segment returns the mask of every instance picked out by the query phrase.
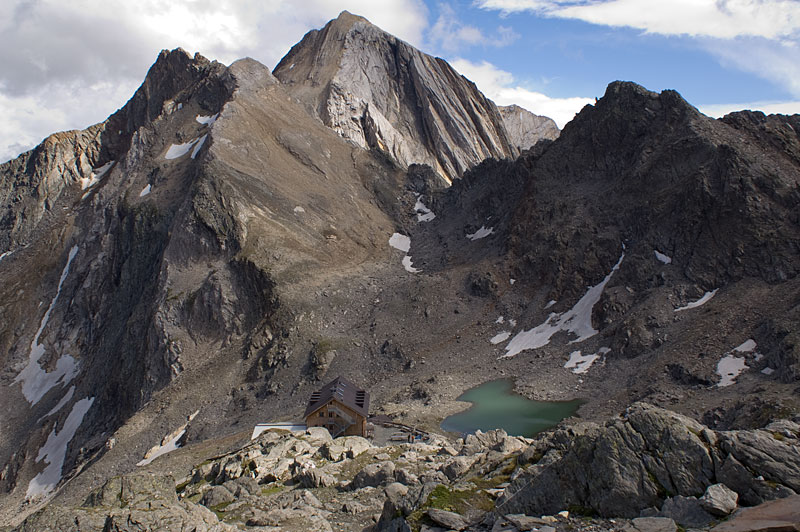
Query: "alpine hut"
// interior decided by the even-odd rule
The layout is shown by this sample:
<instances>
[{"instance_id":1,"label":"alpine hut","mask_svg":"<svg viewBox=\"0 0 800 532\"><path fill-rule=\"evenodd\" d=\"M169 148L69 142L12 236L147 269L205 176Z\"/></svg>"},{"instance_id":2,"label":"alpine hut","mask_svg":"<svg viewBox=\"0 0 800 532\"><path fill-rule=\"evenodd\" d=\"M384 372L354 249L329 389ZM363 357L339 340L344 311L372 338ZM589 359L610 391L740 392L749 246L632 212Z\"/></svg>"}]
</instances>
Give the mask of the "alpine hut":
<instances>
[{"instance_id":1,"label":"alpine hut","mask_svg":"<svg viewBox=\"0 0 800 532\"><path fill-rule=\"evenodd\" d=\"M333 437L348 435L355 435L365 437L367 433L367 420L369 408L369 394L342 377L338 377L317 391L313 392L309 400L304 416L308 427L326 427Z\"/></svg>"}]
</instances>

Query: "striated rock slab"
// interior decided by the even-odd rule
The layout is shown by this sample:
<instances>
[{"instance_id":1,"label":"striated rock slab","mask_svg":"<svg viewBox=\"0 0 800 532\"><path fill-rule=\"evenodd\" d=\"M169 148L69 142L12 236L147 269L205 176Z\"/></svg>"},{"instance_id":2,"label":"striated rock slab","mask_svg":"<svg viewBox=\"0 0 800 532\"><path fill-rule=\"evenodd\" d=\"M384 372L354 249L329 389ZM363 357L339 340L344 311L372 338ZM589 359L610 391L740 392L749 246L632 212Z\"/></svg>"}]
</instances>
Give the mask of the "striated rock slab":
<instances>
[{"instance_id":1,"label":"striated rock slab","mask_svg":"<svg viewBox=\"0 0 800 532\"><path fill-rule=\"evenodd\" d=\"M543 139L554 140L559 137L560 131L554 120L545 116L540 116L516 105L497 106L511 142L520 152L530 148Z\"/></svg>"},{"instance_id":2,"label":"striated rock slab","mask_svg":"<svg viewBox=\"0 0 800 532\"><path fill-rule=\"evenodd\" d=\"M489 157L502 158L515 156L517 149L510 141L497 107L480 92L473 83L460 75L444 60L432 57L376 27L363 18L344 12L320 30L311 31L282 59L273 72L290 94L305 104L310 112L345 138L364 148L380 150L405 167L415 163L428 164L447 180L460 177L464 171Z\"/></svg>"}]
</instances>

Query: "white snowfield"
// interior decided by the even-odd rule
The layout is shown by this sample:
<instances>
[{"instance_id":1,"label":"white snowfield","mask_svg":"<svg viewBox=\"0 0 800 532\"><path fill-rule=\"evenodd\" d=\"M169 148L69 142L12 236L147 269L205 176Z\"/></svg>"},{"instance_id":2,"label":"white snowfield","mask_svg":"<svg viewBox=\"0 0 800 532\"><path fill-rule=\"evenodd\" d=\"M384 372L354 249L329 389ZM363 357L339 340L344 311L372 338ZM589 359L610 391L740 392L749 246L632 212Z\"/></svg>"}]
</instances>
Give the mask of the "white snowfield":
<instances>
[{"instance_id":1,"label":"white snowfield","mask_svg":"<svg viewBox=\"0 0 800 532\"><path fill-rule=\"evenodd\" d=\"M99 182L112 167L116 161L111 161L98 168L92 170L89 178L81 178L81 189L84 190L90 188Z\"/></svg>"},{"instance_id":2,"label":"white snowfield","mask_svg":"<svg viewBox=\"0 0 800 532\"><path fill-rule=\"evenodd\" d=\"M494 228L486 228L485 226L481 226L476 232L471 234L467 234L466 236L469 240L473 241L484 238L494 233Z\"/></svg>"},{"instance_id":3,"label":"white snowfield","mask_svg":"<svg viewBox=\"0 0 800 532\"><path fill-rule=\"evenodd\" d=\"M45 346L38 342L60 295L63 284L69 272L70 266L78 251L78 246L75 246L70 250L67 263L63 269L56 294L41 321L40 326L31 343L28 365L16 376L14 383L22 382L22 393L31 405L38 403L53 387L59 384L66 386L77 374L79 366L77 360L67 353L57 358L55 370L48 372L40 366L39 361L46 352Z\"/></svg>"},{"instance_id":4,"label":"white snowfield","mask_svg":"<svg viewBox=\"0 0 800 532\"><path fill-rule=\"evenodd\" d=\"M168 160L171 160L179 158L185 155L191 151L191 158L195 159L200 149L207 138L207 133L186 143L180 144L171 144L164 157Z\"/></svg>"},{"instance_id":5,"label":"white snowfield","mask_svg":"<svg viewBox=\"0 0 800 532\"><path fill-rule=\"evenodd\" d=\"M410 237L395 232L390 238L389 241L390 246L404 252L406 254L402 260L402 264L405 270L410 273L419 273L421 270L414 268L412 264L412 259L408 252L411 246L411 242Z\"/></svg>"},{"instance_id":6,"label":"white snowfield","mask_svg":"<svg viewBox=\"0 0 800 532\"><path fill-rule=\"evenodd\" d=\"M732 354L728 354L721 359L717 365L717 373L720 375L721 379L717 386L718 387L726 387L735 383L737 378L744 370L748 368L743 357L737 357Z\"/></svg>"},{"instance_id":7,"label":"white snowfield","mask_svg":"<svg viewBox=\"0 0 800 532\"><path fill-rule=\"evenodd\" d=\"M567 362L565 363L564 368L572 370L575 374L586 374L594 362L600 357L610 352L610 348L605 347L601 347L596 353L588 355L582 355L580 350L572 352Z\"/></svg>"},{"instance_id":8,"label":"white snowfield","mask_svg":"<svg viewBox=\"0 0 800 532\"><path fill-rule=\"evenodd\" d=\"M716 289L710 292L707 292L699 299L695 301L691 302L684 306L674 309L675 313L676 312L693 309L703 305L713 298L716 293L719 289Z\"/></svg>"},{"instance_id":9,"label":"white snowfield","mask_svg":"<svg viewBox=\"0 0 800 532\"><path fill-rule=\"evenodd\" d=\"M196 141L197 140L193 140L187 143L179 144L171 144L165 155L165 159L170 160L178 158L184 155L189 152L192 148Z\"/></svg>"},{"instance_id":10,"label":"white snowfield","mask_svg":"<svg viewBox=\"0 0 800 532\"><path fill-rule=\"evenodd\" d=\"M210 126L216 121L219 116L219 113L209 116L196 115L195 119L198 123L205 125Z\"/></svg>"},{"instance_id":11,"label":"white snowfield","mask_svg":"<svg viewBox=\"0 0 800 532\"><path fill-rule=\"evenodd\" d=\"M672 261L671 257L668 256L662 253L657 250L654 250L655 257L661 262L665 264L670 264Z\"/></svg>"},{"instance_id":12,"label":"white snowfield","mask_svg":"<svg viewBox=\"0 0 800 532\"><path fill-rule=\"evenodd\" d=\"M59 411L62 408L71 400L74 394L76 386L72 385L67 392L57 404L57 405L50 410L42 419L43 419L52 415Z\"/></svg>"},{"instance_id":13,"label":"white snowfield","mask_svg":"<svg viewBox=\"0 0 800 532\"><path fill-rule=\"evenodd\" d=\"M61 479L63 465L69 443L80 426L85 415L94 402L94 398L86 398L76 402L60 429L54 428L45 443L39 451L36 460L38 462L43 461L48 465L30 481L26 494L27 499L45 495L53 491Z\"/></svg>"},{"instance_id":14,"label":"white snowfield","mask_svg":"<svg viewBox=\"0 0 800 532\"><path fill-rule=\"evenodd\" d=\"M754 339L749 339L734 349L734 351L742 353L747 353L752 352L756 349L757 345Z\"/></svg>"},{"instance_id":15,"label":"white snowfield","mask_svg":"<svg viewBox=\"0 0 800 532\"><path fill-rule=\"evenodd\" d=\"M490 339L490 343L494 345L498 344L505 341L506 340L511 336L511 332L509 331L502 331Z\"/></svg>"},{"instance_id":16,"label":"white snowfield","mask_svg":"<svg viewBox=\"0 0 800 532\"><path fill-rule=\"evenodd\" d=\"M147 184L142 190L139 195L139 197L143 197L151 193L151 184Z\"/></svg>"},{"instance_id":17,"label":"white snowfield","mask_svg":"<svg viewBox=\"0 0 800 532\"><path fill-rule=\"evenodd\" d=\"M410 250L411 242L410 237L398 233L394 233L389 240L389 245L394 248L406 253Z\"/></svg>"},{"instance_id":18,"label":"white snowfield","mask_svg":"<svg viewBox=\"0 0 800 532\"><path fill-rule=\"evenodd\" d=\"M532 329L518 333L505 347L506 353L501 358L513 357L524 350L536 349L547 345L555 334L562 331L570 333L576 337L569 343L579 343L599 333L592 325L591 319L593 306L598 302L606 285L614 274L619 268L626 254L623 253L608 275L598 284L589 288L585 295L568 311L562 314L551 313L545 322Z\"/></svg>"},{"instance_id":19,"label":"white snowfield","mask_svg":"<svg viewBox=\"0 0 800 532\"><path fill-rule=\"evenodd\" d=\"M139 466L147 465L157 458L175 450L180 448L180 441L186 431L189 424L198 414L200 410L197 410L189 416L186 423L162 439L160 445L155 446L148 451L143 459L135 465Z\"/></svg>"},{"instance_id":20,"label":"white snowfield","mask_svg":"<svg viewBox=\"0 0 800 532\"><path fill-rule=\"evenodd\" d=\"M716 387L726 387L734 384L741 373L748 368L745 357L737 357L734 353L749 353L754 352L757 346L756 342L752 339L748 339L721 358L717 365L716 372L720 377L720 381ZM766 372L763 369L762 372L768 375L772 372ZM755 360L759 359L758 353Z\"/></svg>"},{"instance_id":21,"label":"white snowfield","mask_svg":"<svg viewBox=\"0 0 800 532\"><path fill-rule=\"evenodd\" d=\"M191 158L191 159L195 159L200 150L204 143L208 135L206 134L205 134L199 138L196 142L192 151Z\"/></svg>"},{"instance_id":22,"label":"white snowfield","mask_svg":"<svg viewBox=\"0 0 800 532\"><path fill-rule=\"evenodd\" d=\"M436 218L436 215L428 208L424 204L421 200L418 194L416 202L414 209L417 216L418 222L429 222Z\"/></svg>"}]
</instances>

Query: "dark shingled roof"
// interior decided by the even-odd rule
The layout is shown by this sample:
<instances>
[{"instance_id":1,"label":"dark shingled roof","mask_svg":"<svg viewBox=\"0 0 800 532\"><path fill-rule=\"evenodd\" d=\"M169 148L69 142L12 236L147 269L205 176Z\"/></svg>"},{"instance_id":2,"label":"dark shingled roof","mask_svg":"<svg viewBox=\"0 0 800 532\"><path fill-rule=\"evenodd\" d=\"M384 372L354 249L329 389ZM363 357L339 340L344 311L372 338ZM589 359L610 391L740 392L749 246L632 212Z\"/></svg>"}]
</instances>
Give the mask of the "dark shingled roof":
<instances>
[{"instance_id":1,"label":"dark shingled roof","mask_svg":"<svg viewBox=\"0 0 800 532\"><path fill-rule=\"evenodd\" d=\"M308 416L334 399L340 402L365 417L368 417L369 405L369 394L356 386L351 382L341 377L337 378L325 385L320 389L312 394L305 412L304 417Z\"/></svg>"}]
</instances>

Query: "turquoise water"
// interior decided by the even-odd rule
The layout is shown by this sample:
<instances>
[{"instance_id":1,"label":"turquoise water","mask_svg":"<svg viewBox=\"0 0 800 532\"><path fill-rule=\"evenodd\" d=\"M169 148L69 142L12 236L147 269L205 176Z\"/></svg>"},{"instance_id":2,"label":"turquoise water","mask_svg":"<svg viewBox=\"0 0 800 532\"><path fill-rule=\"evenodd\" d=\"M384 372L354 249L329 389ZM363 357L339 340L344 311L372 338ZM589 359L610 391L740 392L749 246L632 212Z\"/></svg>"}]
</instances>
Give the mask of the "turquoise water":
<instances>
[{"instance_id":1,"label":"turquoise water","mask_svg":"<svg viewBox=\"0 0 800 532\"><path fill-rule=\"evenodd\" d=\"M457 400L472 403L472 407L465 411L448 417L441 424L442 429L449 432L466 433L474 432L478 429L484 431L501 428L511 435L529 437L554 426L563 419L572 416L584 401L578 400L559 402L533 401L512 392L513 384L510 380L502 379L487 382L462 394Z\"/></svg>"}]
</instances>

